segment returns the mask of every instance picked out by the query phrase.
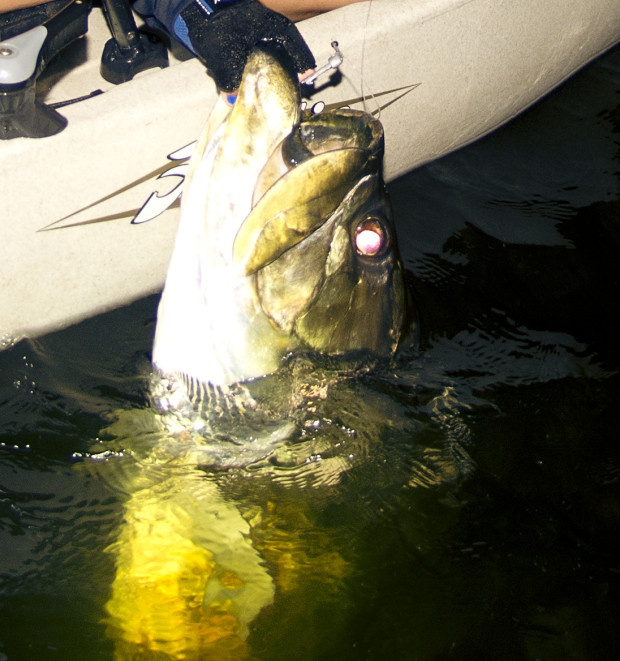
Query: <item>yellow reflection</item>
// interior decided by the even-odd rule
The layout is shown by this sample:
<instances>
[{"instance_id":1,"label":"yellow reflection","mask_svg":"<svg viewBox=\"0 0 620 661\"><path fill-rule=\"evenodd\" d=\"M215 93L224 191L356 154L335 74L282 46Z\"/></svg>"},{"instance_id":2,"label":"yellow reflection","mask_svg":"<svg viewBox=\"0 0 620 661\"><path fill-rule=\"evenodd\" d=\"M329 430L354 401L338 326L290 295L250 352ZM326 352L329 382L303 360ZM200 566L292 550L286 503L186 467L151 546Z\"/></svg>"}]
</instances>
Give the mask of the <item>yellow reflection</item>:
<instances>
[{"instance_id":1,"label":"yellow reflection","mask_svg":"<svg viewBox=\"0 0 620 661\"><path fill-rule=\"evenodd\" d=\"M273 584L249 541L249 527L234 507L222 501L215 486L197 472L189 472L143 489L130 496L125 506L125 516L117 541L107 549L115 555L116 571L111 596L107 604L107 633L115 642L115 661L127 661L135 659L170 659L240 661L248 658L249 648L245 641L250 620L273 598Z\"/></svg>"}]
</instances>

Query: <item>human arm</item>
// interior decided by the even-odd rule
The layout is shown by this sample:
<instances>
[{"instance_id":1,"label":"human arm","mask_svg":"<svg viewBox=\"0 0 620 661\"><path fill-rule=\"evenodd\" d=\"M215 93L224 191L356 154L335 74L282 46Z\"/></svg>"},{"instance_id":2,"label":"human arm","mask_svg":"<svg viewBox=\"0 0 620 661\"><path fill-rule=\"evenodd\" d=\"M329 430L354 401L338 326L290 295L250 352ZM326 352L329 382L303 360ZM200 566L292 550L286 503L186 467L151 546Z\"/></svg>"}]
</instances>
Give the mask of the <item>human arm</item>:
<instances>
[{"instance_id":1,"label":"human arm","mask_svg":"<svg viewBox=\"0 0 620 661\"><path fill-rule=\"evenodd\" d=\"M363 1L364 0L259 0L260 3L266 7L285 16L291 20L297 22L338 8L350 4Z\"/></svg>"}]
</instances>

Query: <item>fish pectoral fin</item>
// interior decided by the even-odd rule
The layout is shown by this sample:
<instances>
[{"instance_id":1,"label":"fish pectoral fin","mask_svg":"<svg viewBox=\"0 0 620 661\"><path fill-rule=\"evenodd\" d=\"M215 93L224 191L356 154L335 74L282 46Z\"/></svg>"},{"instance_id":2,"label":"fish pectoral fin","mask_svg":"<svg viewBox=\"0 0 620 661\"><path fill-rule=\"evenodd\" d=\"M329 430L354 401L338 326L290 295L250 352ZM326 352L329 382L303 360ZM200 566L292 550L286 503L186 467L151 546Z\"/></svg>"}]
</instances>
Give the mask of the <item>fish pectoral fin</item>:
<instances>
[{"instance_id":1,"label":"fish pectoral fin","mask_svg":"<svg viewBox=\"0 0 620 661\"><path fill-rule=\"evenodd\" d=\"M322 225L338 207L358 177L367 159L367 150L350 148L322 153L301 163L278 180L256 204L238 231L233 246L233 261L248 275L271 263L287 250L301 241Z\"/></svg>"}]
</instances>

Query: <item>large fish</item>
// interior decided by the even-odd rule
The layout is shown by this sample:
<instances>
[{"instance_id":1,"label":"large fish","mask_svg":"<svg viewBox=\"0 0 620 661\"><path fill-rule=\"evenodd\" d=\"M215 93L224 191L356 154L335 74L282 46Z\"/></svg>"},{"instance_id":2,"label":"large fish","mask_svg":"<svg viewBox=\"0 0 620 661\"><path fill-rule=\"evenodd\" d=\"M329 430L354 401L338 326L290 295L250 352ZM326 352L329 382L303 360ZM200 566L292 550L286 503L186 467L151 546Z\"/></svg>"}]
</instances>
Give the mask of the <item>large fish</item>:
<instances>
[{"instance_id":1,"label":"large fish","mask_svg":"<svg viewBox=\"0 0 620 661\"><path fill-rule=\"evenodd\" d=\"M391 215L382 177L383 135L381 123L366 113L345 109L326 111L316 116L301 112L298 80L271 54L256 50L248 62L236 103L230 113L220 100L195 151L184 196L180 226L159 309L153 355L154 363L165 375L177 375L221 387L274 372L288 353L302 349L330 355L362 350L380 356L394 353L404 328L406 295Z\"/></svg>"},{"instance_id":2,"label":"large fish","mask_svg":"<svg viewBox=\"0 0 620 661\"><path fill-rule=\"evenodd\" d=\"M233 110L219 101L194 152L178 235L159 309L153 357L164 378L156 379L155 396L160 411L129 412L107 430L118 439L127 439L120 486L127 495L122 524L110 551L115 555L116 573L106 610L109 636L115 640L114 658L245 659L251 654L245 638L256 615L275 598L276 585L264 562L280 567L276 584L282 592L291 591L299 565L336 579L346 573L346 562L314 531L310 538L314 547L306 554L304 534L279 523L271 502L266 511L224 498L218 480L228 466L252 466L253 474L269 474L270 466L284 465L283 480L295 479L289 468L298 465L303 473L311 456L320 480L330 485L366 451L351 445L350 439L314 438L306 433L302 442L282 443L295 425L289 417L269 426L273 412L251 406L248 389L230 386L253 379L253 394L264 383L273 401L272 382L255 378L278 372L287 354L295 351L335 355L391 356L400 341L406 319L406 290L381 172L383 136L381 124L366 113L341 109L314 116L301 113L297 78L271 54L259 50L250 57ZM205 424L215 401L234 413L229 432L221 407L215 412L215 425ZM310 380L316 363L300 360ZM216 391L214 401L201 396Z\"/></svg>"}]
</instances>

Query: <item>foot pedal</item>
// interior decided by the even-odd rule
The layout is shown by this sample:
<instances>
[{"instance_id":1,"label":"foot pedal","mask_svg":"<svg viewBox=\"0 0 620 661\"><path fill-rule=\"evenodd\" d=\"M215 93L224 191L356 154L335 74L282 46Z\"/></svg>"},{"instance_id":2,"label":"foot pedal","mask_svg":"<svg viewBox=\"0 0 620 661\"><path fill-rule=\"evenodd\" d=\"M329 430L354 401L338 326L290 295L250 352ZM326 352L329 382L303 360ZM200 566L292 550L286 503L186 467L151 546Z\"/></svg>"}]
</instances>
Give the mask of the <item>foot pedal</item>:
<instances>
[{"instance_id":1,"label":"foot pedal","mask_svg":"<svg viewBox=\"0 0 620 661\"><path fill-rule=\"evenodd\" d=\"M0 139L10 139L18 137L40 138L56 134L66 126L67 120L55 110L36 100L36 80L52 58L73 41L86 33L88 28L88 16L91 6L90 0L56 0L40 6L18 10L0 15Z\"/></svg>"},{"instance_id":2,"label":"foot pedal","mask_svg":"<svg viewBox=\"0 0 620 661\"><path fill-rule=\"evenodd\" d=\"M138 30L127 0L102 0L102 6L113 38L106 43L102 56L100 72L104 79L114 84L120 84L130 80L139 73L150 68L164 68L168 66L168 57L166 45L154 35Z\"/></svg>"}]
</instances>

